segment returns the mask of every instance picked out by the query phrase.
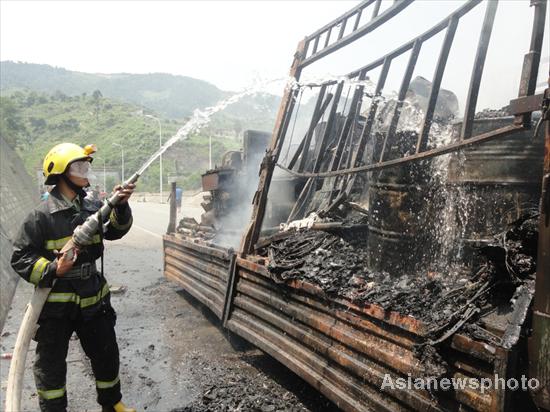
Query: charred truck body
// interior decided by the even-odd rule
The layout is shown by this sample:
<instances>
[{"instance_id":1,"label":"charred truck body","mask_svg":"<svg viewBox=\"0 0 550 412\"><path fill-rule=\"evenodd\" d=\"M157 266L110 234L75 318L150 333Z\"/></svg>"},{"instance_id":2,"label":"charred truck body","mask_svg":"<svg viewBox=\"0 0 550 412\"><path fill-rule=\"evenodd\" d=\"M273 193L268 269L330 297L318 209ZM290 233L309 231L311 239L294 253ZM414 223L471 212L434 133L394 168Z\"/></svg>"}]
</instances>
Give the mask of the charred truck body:
<instances>
[{"instance_id":1,"label":"charred truck body","mask_svg":"<svg viewBox=\"0 0 550 412\"><path fill-rule=\"evenodd\" d=\"M383 3L379 0L366 0L300 42L289 73L298 83L285 91L270 143L259 165L259 183L250 198L252 212L238 249L196 232L169 233L164 237L165 276L176 282L213 311L225 327L270 354L333 401L340 408L347 411L502 411L550 409L550 134L547 89L543 95L536 90L544 34L547 1L541 0L521 3L532 11L529 21L517 21L518 25L531 27L531 46L520 56L506 55L507 59L523 60L518 96L497 112L476 110L484 68L499 2L468 0L434 26L350 72L346 78L300 85L301 72L364 37L368 38L416 6L412 0ZM480 16L478 44L464 85L466 96L462 111L451 87L441 88L451 48L465 19ZM431 81L414 72L426 43L440 34L441 41ZM499 381L483 389L478 382L496 377L506 380L536 379L538 384L524 391L511 389ZM296 126L304 94L312 90L315 106L302 129ZM388 94L389 72L401 61L403 65L395 97ZM431 378L432 386L395 387L398 378L405 382ZM445 378L467 383L445 390L441 384ZM218 183L209 186L211 172L205 175L205 189L218 190ZM218 170L216 180L222 183L226 172Z\"/></svg>"},{"instance_id":2,"label":"charred truck body","mask_svg":"<svg viewBox=\"0 0 550 412\"><path fill-rule=\"evenodd\" d=\"M199 236L205 239L214 239L218 242L238 246L243 225L247 222L251 208L250 198L258 182L257 167L264 155L271 135L266 132L247 130L243 134L243 149L239 151L235 150L224 153L221 160L221 165L202 174L202 190L204 194L201 206L204 211L198 223L194 218L185 218L180 221L176 229L178 233L185 234L192 237Z\"/></svg>"}]
</instances>

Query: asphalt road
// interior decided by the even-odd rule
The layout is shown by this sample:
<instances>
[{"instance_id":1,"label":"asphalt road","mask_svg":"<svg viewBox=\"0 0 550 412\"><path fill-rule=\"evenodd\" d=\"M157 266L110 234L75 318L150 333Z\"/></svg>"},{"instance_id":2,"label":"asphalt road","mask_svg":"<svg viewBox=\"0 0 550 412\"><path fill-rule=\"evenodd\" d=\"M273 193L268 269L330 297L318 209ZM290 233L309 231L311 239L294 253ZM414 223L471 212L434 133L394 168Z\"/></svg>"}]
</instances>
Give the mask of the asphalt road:
<instances>
[{"instance_id":1,"label":"asphalt road","mask_svg":"<svg viewBox=\"0 0 550 412\"><path fill-rule=\"evenodd\" d=\"M147 202L131 202L131 206L134 216L134 228L136 228L152 235L162 236L166 231L168 225L170 208L169 204L162 204ZM200 221L200 216L203 211L202 208L194 205L191 198L184 198L181 210L178 214L178 217L184 216L182 215L193 217L198 221Z\"/></svg>"},{"instance_id":2,"label":"asphalt road","mask_svg":"<svg viewBox=\"0 0 550 412\"><path fill-rule=\"evenodd\" d=\"M335 407L300 379L268 356L221 329L217 320L209 311L180 288L165 279L162 272L163 263L162 236L168 224L169 208L166 204L132 202L134 226L122 240L106 242L105 261L105 275L111 287L120 286L124 292L112 293L112 303L118 315L116 327L121 359L120 377L124 401L140 411L260 410L265 411L333 411ZM100 411L95 400L95 384L90 365L81 348L77 338L72 336L68 357L67 389L70 412ZM33 292L33 287L28 283L20 281L0 340L0 353L11 353L25 307ZM38 411L38 402L32 374L35 342L28 353L22 400L22 411ZM3 409L9 359L1 359L0 364L1 391L0 400ZM183 204L182 214L200 215L200 209L195 206Z\"/></svg>"}]
</instances>

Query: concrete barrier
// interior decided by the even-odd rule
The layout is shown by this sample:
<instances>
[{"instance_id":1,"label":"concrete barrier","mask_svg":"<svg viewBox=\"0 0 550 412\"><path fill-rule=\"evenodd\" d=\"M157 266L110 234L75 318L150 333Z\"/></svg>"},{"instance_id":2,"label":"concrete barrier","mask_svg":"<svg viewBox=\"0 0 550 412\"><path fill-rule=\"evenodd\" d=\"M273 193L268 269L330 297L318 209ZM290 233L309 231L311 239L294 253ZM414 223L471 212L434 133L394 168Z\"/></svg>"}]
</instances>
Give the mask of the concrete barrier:
<instances>
[{"instance_id":1,"label":"concrete barrier","mask_svg":"<svg viewBox=\"0 0 550 412\"><path fill-rule=\"evenodd\" d=\"M25 169L23 163L17 154L1 137L0 139L0 260L0 303L0 331L2 330L9 310L19 277L13 270L10 264L13 241L25 216L40 201L38 191L30 176Z\"/></svg>"}]
</instances>

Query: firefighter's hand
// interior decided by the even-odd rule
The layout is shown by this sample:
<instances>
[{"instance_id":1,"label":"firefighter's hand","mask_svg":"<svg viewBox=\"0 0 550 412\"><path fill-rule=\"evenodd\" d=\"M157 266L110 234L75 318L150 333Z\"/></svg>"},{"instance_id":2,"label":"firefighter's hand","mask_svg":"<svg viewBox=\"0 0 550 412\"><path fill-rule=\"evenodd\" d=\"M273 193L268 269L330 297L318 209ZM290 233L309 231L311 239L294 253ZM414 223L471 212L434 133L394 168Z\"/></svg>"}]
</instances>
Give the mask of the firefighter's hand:
<instances>
[{"instance_id":1,"label":"firefighter's hand","mask_svg":"<svg viewBox=\"0 0 550 412\"><path fill-rule=\"evenodd\" d=\"M58 252L53 251L56 256L56 262L57 266L56 275L61 277L69 271L72 267L77 258L78 254L78 250L71 239L65 245L62 250Z\"/></svg>"},{"instance_id":2,"label":"firefighter's hand","mask_svg":"<svg viewBox=\"0 0 550 412\"><path fill-rule=\"evenodd\" d=\"M119 192L120 196L120 204L125 204L133 193L135 189L135 184L129 184L127 188L124 189L121 185L118 185L114 187L114 192Z\"/></svg>"}]
</instances>

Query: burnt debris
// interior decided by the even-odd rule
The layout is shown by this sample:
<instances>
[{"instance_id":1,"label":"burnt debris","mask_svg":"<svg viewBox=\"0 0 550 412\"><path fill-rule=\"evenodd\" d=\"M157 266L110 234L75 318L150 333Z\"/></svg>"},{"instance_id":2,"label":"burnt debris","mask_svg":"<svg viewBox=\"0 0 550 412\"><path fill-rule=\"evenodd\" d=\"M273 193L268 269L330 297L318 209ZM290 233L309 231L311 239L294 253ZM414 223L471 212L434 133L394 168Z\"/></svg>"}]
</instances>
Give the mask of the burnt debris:
<instances>
[{"instance_id":1,"label":"burnt debris","mask_svg":"<svg viewBox=\"0 0 550 412\"><path fill-rule=\"evenodd\" d=\"M537 232L537 213L532 213L518 220L505 232L496 236L491 244L482 248L478 252L483 262L478 268L455 267L446 273L414 273L414 271L395 277L386 272L369 270L367 260L366 236L357 236L352 240L322 231L310 230L297 231L283 239L275 240L263 250L269 259L268 268L273 279L280 284L296 279L319 286L328 298L343 298L356 305L377 304L386 310L393 311L419 319L429 326L429 341L433 344L443 341L467 324L472 326L483 316L505 306L512 306L521 299L530 298L532 291L531 287L536 268ZM479 327L471 326L467 330L486 340L495 339L493 335Z\"/></svg>"},{"instance_id":2,"label":"burnt debris","mask_svg":"<svg viewBox=\"0 0 550 412\"><path fill-rule=\"evenodd\" d=\"M294 375L290 374L274 361L267 358L257 350L240 355L241 359L245 361L247 365L239 365L232 358L223 363L215 365L206 360L195 360L196 370L200 373L201 389L196 399L190 405L172 410L172 412L197 412L214 411L218 412L243 411L274 412L305 412L313 410L323 412L334 410L334 406L325 398L316 394L311 394L304 382Z\"/></svg>"}]
</instances>

